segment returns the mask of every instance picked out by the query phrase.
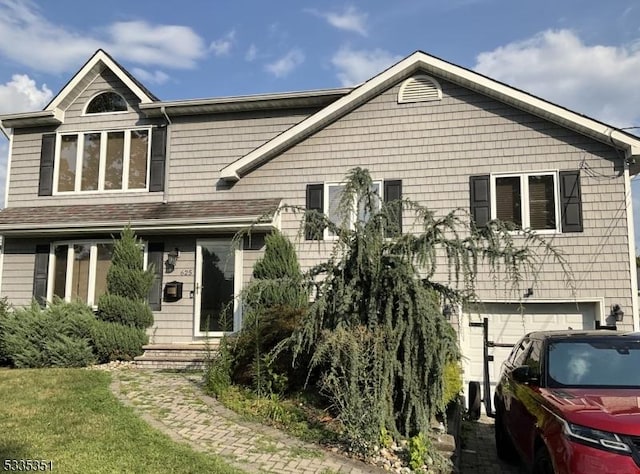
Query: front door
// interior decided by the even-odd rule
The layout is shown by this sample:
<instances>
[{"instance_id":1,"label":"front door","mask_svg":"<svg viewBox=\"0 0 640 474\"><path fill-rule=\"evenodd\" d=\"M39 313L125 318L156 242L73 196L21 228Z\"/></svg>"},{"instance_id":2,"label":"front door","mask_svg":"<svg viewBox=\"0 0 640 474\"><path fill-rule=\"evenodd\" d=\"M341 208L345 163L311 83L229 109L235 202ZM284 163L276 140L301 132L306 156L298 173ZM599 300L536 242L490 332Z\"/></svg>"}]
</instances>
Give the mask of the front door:
<instances>
[{"instance_id":1,"label":"front door","mask_svg":"<svg viewBox=\"0 0 640 474\"><path fill-rule=\"evenodd\" d=\"M196 266L195 311L195 323L194 332L196 336L217 335L238 330L240 326L240 305L237 300L240 289L242 263L239 249L234 249L230 238L217 238L197 241Z\"/></svg>"}]
</instances>

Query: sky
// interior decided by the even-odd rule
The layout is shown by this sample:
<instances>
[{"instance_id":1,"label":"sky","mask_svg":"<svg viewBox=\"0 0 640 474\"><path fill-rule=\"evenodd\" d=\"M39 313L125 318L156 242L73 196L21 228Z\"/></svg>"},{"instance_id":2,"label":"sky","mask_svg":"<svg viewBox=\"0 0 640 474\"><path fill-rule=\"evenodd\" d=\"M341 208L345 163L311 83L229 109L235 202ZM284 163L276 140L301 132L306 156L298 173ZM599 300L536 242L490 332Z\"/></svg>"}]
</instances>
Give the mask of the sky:
<instances>
[{"instance_id":1,"label":"sky","mask_svg":"<svg viewBox=\"0 0 640 474\"><path fill-rule=\"evenodd\" d=\"M0 114L41 110L98 48L106 50L162 100L202 98L352 86L369 78L418 49L506 83L619 128L640 127L640 2L633 0L365 0L351 2L290 0L185 0L181 2L152 0L114 0L100 2L77 0L0 0ZM8 142L0 135L0 196L4 196ZM640 177L633 182L637 249L640 242ZM640 136L640 128L629 131Z\"/></svg>"}]
</instances>

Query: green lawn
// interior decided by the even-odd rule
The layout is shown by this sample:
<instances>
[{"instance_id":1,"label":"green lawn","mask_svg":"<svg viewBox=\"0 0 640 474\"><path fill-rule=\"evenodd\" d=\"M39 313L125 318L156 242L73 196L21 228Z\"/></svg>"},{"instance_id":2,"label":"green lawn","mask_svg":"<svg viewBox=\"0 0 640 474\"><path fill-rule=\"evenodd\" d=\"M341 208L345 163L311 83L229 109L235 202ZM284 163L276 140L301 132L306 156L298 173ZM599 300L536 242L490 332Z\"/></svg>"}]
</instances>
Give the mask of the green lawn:
<instances>
[{"instance_id":1,"label":"green lawn","mask_svg":"<svg viewBox=\"0 0 640 474\"><path fill-rule=\"evenodd\" d=\"M6 459L52 460L54 472L69 473L120 473L124 472L145 473L241 473L218 458L193 451L188 446L176 443L138 418L131 409L122 405L109 391L110 375L104 372L79 369L32 369L28 370L0 370L0 472Z\"/></svg>"}]
</instances>

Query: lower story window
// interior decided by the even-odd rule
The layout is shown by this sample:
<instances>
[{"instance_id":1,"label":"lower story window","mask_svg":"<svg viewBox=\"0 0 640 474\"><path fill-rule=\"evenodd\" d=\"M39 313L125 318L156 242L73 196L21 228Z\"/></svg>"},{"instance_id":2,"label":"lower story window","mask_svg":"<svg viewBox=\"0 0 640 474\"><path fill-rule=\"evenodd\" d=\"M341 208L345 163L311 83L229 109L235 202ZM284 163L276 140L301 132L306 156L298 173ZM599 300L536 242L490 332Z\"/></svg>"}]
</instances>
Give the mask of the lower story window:
<instances>
[{"instance_id":1,"label":"lower story window","mask_svg":"<svg viewBox=\"0 0 640 474\"><path fill-rule=\"evenodd\" d=\"M67 301L79 300L90 305L96 305L99 297L107 291L107 274L111 264L113 246L112 242L74 242L72 243L60 243L54 244L49 286L51 292L49 299L56 296Z\"/></svg>"}]
</instances>

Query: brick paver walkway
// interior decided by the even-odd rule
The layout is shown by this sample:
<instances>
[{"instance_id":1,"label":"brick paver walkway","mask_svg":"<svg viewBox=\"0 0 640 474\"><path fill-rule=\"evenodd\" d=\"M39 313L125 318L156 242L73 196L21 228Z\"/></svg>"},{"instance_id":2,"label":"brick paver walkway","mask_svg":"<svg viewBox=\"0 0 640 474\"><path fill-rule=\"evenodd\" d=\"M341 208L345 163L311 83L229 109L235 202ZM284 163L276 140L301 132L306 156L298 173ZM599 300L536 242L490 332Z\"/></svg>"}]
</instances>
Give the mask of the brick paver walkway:
<instances>
[{"instance_id":1,"label":"brick paver walkway","mask_svg":"<svg viewBox=\"0 0 640 474\"><path fill-rule=\"evenodd\" d=\"M156 372L137 370L122 370L113 372L112 390L118 398L135 409L145 420L177 441L187 442L195 449L220 456L234 466L251 473L350 473L354 474L386 472L380 469L328 452L318 446L293 439L276 429L244 421L235 413L225 408L214 399L203 394L199 386L201 375L195 374Z\"/></svg>"},{"instance_id":2,"label":"brick paver walkway","mask_svg":"<svg viewBox=\"0 0 640 474\"><path fill-rule=\"evenodd\" d=\"M527 472L522 467L510 465L501 461L497 458L494 434L494 420L483 415L479 421L467 424L468 431L463 434L465 440L461 455L460 474L523 474Z\"/></svg>"}]
</instances>

